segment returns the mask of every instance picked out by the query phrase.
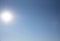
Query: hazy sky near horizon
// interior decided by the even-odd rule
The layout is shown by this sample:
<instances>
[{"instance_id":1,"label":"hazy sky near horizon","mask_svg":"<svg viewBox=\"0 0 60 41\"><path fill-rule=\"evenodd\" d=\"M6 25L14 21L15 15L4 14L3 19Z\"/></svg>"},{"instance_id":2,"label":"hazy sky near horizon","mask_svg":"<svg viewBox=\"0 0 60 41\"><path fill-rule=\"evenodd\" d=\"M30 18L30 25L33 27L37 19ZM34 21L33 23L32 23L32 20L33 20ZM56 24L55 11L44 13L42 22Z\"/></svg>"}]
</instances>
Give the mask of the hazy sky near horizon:
<instances>
[{"instance_id":1,"label":"hazy sky near horizon","mask_svg":"<svg viewBox=\"0 0 60 41\"><path fill-rule=\"evenodd\" d=\"M59 13L60 9L59 3L60 5L59 1L60 3L60 1L56 0L0 0L0 13L2 9L6 8L10 9L14 12L15 16L15 19L12 25L10 24L11 25L7 25L0 23L0 29L1 27L0 32L0 37L1 35L0 40L3 41L60 41L60 11Z\"/></svg>"}]
</instances>

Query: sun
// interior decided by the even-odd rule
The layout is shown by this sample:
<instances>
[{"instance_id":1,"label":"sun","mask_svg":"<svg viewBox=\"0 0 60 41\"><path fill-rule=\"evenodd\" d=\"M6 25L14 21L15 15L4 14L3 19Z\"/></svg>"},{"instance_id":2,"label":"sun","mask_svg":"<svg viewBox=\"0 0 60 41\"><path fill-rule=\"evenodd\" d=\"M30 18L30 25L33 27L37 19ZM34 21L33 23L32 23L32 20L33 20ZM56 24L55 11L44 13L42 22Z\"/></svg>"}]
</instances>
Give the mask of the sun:
<instances>
[{"instance_id":1,"label":"sun","mask_svg":"<svg viewBox=\"0 0 60 41\"><path fill-rule=\"evenodd\" d=\"M6 23L8 23L12 21L13 17L12 13L10 11L6 10L3 12L2 11L1 17L2 21Z\"/></svg>"}]
</instances>

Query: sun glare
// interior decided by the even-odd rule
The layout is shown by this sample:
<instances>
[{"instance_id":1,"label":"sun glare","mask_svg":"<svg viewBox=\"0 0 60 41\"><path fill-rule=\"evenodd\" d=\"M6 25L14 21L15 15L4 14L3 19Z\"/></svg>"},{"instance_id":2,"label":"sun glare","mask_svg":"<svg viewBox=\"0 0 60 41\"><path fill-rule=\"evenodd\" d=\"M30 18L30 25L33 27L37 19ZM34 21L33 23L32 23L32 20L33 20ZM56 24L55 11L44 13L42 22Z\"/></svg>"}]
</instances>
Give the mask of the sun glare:
<instances>
[{"instance_id":1,"label":"sun glare","mask_svg":"<svg viewBox=\"0 0 60 41\"><path fill-rule=\"evenodd\" d=\"M11 12L9 11L4 11L3 13L2 11L1 17L2 21L6 23L8 23L12 21L13 17Z\"/></svg>"}]
</instances>

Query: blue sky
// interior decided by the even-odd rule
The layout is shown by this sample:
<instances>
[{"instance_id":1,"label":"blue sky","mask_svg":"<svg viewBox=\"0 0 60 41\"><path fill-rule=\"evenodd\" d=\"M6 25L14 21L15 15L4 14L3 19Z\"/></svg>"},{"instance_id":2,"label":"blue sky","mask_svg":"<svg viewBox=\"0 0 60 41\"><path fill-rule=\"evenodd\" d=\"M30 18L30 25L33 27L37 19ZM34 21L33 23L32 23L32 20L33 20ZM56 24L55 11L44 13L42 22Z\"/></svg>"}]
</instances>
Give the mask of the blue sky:
<instances>
[{"instance_id":1,"label":"blue sky","mask_svg":"<svg viewBox=\"0 0 60 41\"><path fill-rule=\"evenodd\" d=\"M0 3L0 10L5 8L6 7L11 8L14 12L14 14L16 15L15 18L14 22L15 20L14 24L7 26L9 25L5 25L0 23L1 25L0 26L2 29L1 28L1 33L0 36L1 36L0 39L1 37L1 41L60 41L60 29L59 31L60 27L59 29L60 25L59 27L60 23L59 19L60 21L59 14L60 13L58 9L59 9L58 6L59 8L59 4L57 0L1 0Z\"/></svg>"}]
</instances>

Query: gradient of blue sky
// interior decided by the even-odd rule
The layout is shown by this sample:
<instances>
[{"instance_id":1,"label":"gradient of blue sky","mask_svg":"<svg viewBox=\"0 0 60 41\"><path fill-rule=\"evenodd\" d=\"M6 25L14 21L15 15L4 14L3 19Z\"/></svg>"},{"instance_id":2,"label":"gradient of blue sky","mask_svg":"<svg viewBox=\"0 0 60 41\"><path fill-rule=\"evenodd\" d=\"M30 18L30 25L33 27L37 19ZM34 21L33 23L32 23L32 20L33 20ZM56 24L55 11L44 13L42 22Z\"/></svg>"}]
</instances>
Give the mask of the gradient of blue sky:
<instances>
[{"instance_id":1,"label":"gradient of blue sky","mask_svg":"<svg viewBox=\"0 0 60 41\"><path fill-rule=\"evenodd\" d=\"M59 15L59 9L58 11L59 7L58 9L59 4L57 0L1 0L0 3L0 10L3 8L7 7L12 9L15 13L16 17L17 15L15 22L16 20L15 24L13 24L9 26L6 25L6 26L2 24L1 26L0 24L0 27L4 29L1 29L1 33L0 37L1 35L0 39L1 37L1 41L60 41L60 32L59 28L60 30L59 26L60 28L59 24L60 26Z\"/></svg>"}]
</instances>

